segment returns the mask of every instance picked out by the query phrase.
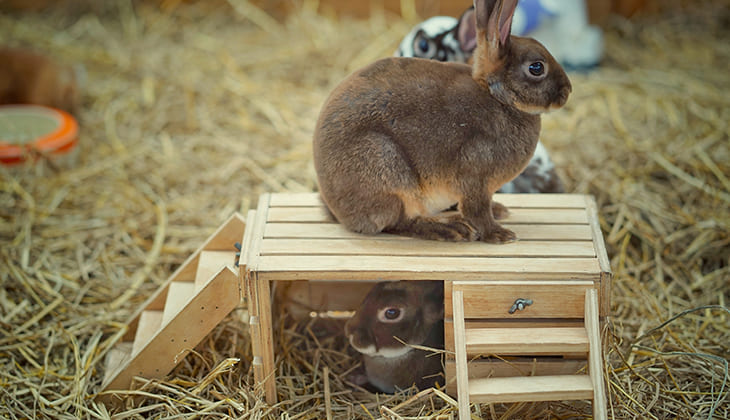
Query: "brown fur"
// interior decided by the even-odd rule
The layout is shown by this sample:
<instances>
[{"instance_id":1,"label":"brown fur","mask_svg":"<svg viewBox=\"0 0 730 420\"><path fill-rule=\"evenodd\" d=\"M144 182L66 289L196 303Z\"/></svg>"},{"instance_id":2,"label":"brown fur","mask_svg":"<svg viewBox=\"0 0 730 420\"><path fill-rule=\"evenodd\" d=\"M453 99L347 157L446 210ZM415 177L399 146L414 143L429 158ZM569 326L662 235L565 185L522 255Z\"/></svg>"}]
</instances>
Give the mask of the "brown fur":
<instances>
[{"instance_id":1,"label":"brown fur","mask_svg":"<svg viewBox=\"0 0 730 420\"><path fill-rule=\"evenodd\" d=\"M355 314L345 325L345 333L355 349L372 348L382 353L404 351L409 349L404 343L438 349L443 349L443 281L402 281L400 282L382 282L375 285L364 299ZM383 392L394 392L397 388L404 389L415 384L419 388L433 386L436 376L442 371L440 357L430 355L430 351L411 349L401 355L390 357L386 355L363 355L365 370L369 382ZM397 308L404 313L400 321L391 323L381 322L378 318L378 312L388 308Z\"/></svg>"},{"instance_id":2,"label":"brown fur","mask_svg":"<svg viewBox=\"0 0 730 420\"><path fill-rule=\"evenodd\" d=\"M531 39L508 36L502 41L505 28L488 27L491 21L510 23L516 0L507 0L505 7L499 2L477 1L476 9L479 37L473 66L412 58L385 58L357 71L336 87L323 106L314 132L314 159L322 198L337 220L351 230L367 234L383 231L429 239L459 241L479 240L500 243L515 239L514 233L495 222L495 213L502 217L507 213L503 206L496 212L491 197L494 192L524 169L534 152L540 129L540 119L536 112L564 105L571 88L567 76L542 45ZM548 72L538 80L528 75L526 66L535 61L543 62ZM456 202L458 214L439 215ZM491 16L497 6L510 16Z\"/></svg>"},{"instance_id":3,"label":"brown fur","mask_svg":"<svg viewBox=\"0 0 730 420\"><path fill-rule=\"evenodd\" d=\"M34 104L52 107L72 113L76 113L78 106L78 90L74 72L70 67L62 66L49 58L27 50L12 48L0 47L0 79L0 104Z\"/></svg>"}]
</instances>

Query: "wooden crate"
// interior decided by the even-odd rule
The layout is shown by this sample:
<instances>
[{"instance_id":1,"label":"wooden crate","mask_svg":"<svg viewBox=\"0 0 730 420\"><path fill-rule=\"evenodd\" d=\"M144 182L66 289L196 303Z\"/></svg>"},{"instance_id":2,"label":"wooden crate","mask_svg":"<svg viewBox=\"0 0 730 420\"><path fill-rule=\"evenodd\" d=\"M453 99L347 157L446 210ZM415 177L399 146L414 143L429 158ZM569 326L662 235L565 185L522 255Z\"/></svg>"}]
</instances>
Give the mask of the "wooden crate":
<instances>
[{"instance_id":1,"label":"wooden crate","mask_svg":"<svg viewBox=\"0 0 730 420\"><path fill-rule=\"evenodd\" d=\"M276 402L270 282L300 282L291 294L306 311L355 309L366 290L360 283L393 280L445 280L446 348L454 349L451 291L453 285L458 284L468 298L465 302L483 301L485 305L476 307L478 318L466 320L469 324L495 328L544 328L573 328L584 324L586 290L596 290L598 313L604 318L609 311L610 270L596 214L595 202L590 196L571 194L532 195L496 194L495 199L509 207L511 214L502 223L516 232L519 240L513 243L498 245L482 243L451 243L420 240L385 234L366 236L349 232L331 219L316 194L263 194L260 199L258 209L249 213L240 270L247 293L251 323L255 378L264 388L269 403ZM574 373L585 366L585 348L578 345L536 355L525 352L530 358L523 357L511 365L494 368L502 362L486 360L468 374L482 372L514 375L512 366L521 367L523 373ZM522 310L508 313L516 298L532 299L533 303ZM454 363L450 357L446 363L447 375L453 379ZM513 357L521 357L520 351L500 349Z\"/></svg>"}]
</instances>

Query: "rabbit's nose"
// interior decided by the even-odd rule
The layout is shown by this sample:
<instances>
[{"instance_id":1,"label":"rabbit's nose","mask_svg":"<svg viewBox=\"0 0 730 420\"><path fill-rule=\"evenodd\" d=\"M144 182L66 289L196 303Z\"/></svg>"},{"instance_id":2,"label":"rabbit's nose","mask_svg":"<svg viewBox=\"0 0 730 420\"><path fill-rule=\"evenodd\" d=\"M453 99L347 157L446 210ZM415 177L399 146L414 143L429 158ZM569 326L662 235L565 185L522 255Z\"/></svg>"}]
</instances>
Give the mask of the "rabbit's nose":
<instances>
[{"instance_id":1,"label":"rabbit's nose","mask_svg":"<svg viewBox=\"0 0 730 420\"><path fill-rule=\"evenodd\" d=\"M561 107L567 102L569 96L572 91L572 87L570 84L566 84L568 85L563 86L557 94L555 99L554 102L554 106Z\"/></svg>"}]
</instances>

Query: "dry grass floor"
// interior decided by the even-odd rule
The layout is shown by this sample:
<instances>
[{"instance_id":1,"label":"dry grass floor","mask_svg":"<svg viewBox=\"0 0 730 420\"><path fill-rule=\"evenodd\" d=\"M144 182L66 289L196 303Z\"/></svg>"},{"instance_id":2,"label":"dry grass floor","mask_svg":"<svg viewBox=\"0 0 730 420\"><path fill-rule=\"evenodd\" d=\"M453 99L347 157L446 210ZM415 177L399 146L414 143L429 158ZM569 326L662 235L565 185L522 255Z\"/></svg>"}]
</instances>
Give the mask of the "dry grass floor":
<instances>
[{"instance_id":1,"label":"dry grass floor","mask_svg":"<svg viewBox=\"0 0 730 420\"><path fill-rule=\"evenodd\" d=\"M281 24L243 0L174 7L176 3L108 2L94 7L29 14L0 12L0 42L29 46L85 67L80 154L76 165L64 169L45 163L0 172L0 418L182 418L321 419L326 417L324 382L328 382L334 418L453 418L455 410L442 394L379 396L349 387L342 379L354 362L341 337L324 335L310 324L279 331L280 403L269 408L252 387L248 336L237 314L232 314L164 381L140 381L136 398L114 412L94 402L110 340L131 313L231 212L249 209L263 191L311 191L316 188L311 159L311 133L321 103L335 83L353 69L392 52L412 22L378 15L367 21L334 20L314 13L308 1ZM704 0L685 12L668 10L654 17L611 21L606 29L606 61L588 74L572 74L574 92L566 108L545 117L542 138L558 165L569 191L595 194L615 276L612 299L613 335L607 365L612 418L689 419L730 418L728 360L730 353L730 105L730 1ZM591 409L584 404L544 403L479 407L484 418L586 418Z\"/></svg>"}]
</instances>

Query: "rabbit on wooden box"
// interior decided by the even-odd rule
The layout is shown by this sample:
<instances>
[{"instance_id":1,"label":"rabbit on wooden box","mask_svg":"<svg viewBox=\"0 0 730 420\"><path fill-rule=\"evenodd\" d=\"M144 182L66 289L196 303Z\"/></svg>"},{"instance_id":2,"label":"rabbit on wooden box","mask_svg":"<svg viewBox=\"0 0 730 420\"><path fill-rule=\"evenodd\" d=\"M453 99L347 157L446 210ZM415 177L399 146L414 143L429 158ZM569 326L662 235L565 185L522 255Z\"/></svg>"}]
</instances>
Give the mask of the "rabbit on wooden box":
<instances>
[{"instance_id":1,"label":"rabbit on wooden box","mask_svg":"<svg viewBox=\"0 0 730 420\"><path fill-rule=\"evenodd\" d=\"M314 160L322 199L334 217L348 229L365 234L387 232L427 239L501 243L515 240L515 234L495 221L508 215L507 208L492 200L493 193L522 172L534 154L540 131L540 113L560 108L565 104L572 88L567 75L546 49L534 39L510 36L510 28L517 0L477 0L475 9L477 36L473 65L400 57L385 58L355 72L336 87L324 104L315 128L313 144ZM443 212L457 204L456 212Z\"/></svg>"},{"instance_id":2,"label":"rabbit on wooden box","mask_svg":"<svg viewBox=\"0 0 730 420\"><path fill-rule=\"evenodd\" d=\"M589 24L584 0L520 0L517 5L513 19L511 33L520 36L530 36L541 42L562 65L571 68L590 68L598 64L603 54L603 41L601 29ZM476 47L476 25L474 8L470 7L458 19L450 16L434 16L416 25L412 29L401 41L395 55L403 57L418 57L442 61L469 62ZM502 186L498 192L507 193L557 193L564 192L564 187L555 169L555 165L543 143L539 140L534 154L527 167L518 177Z\"/></svg>"}]
</instances>

